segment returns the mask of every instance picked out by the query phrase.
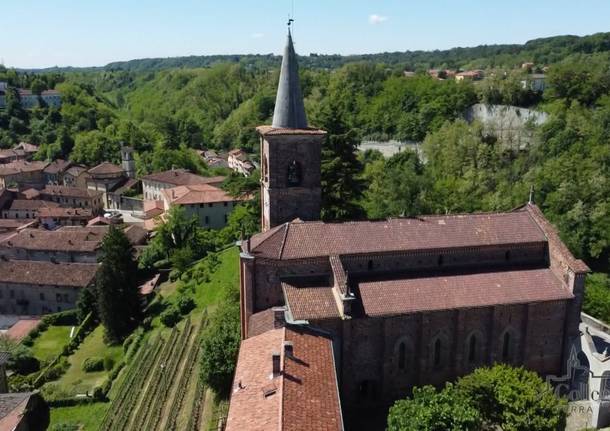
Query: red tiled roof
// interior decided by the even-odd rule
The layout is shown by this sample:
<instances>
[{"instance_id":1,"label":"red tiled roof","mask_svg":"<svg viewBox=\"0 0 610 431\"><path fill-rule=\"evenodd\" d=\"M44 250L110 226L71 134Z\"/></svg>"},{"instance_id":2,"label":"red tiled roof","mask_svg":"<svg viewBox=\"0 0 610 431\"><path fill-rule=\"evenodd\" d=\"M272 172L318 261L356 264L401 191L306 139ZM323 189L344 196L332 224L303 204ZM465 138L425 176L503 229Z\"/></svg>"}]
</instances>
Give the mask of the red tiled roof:
<instances>
[{"instance_id":1,"label":"red tiled roof","mask_svg":"<svg viewBox=\"0 0 610 431\"><path fill-rule=\"evenodd\" d=\"M116 165L109 162L103 162L87 171L92 175L123 174L124 172L122 168Z\"/></svg>"},{"instance_id":2,"label":"red tiled roof","mask_svg":"<svg viewBox=\"0 0 610 431\"><path fill-rule=\"evenodd\" d=\"M343 429L341 410L336 377L331 339L307 329L291 327L271 330L257 336L242 341L235 373L233 389L225 431L265 431L269 430L292 431L338 431ZM275 377L272 374L272 353L281 353L281 374ZM283 354L283 342L291 342L293 347L293 356Z\"/></svg>"},{"instance_id":3,"label":"red tiled roof","mask_svg":"<svg viewBox=\"0 0 610 431\"><path fill-rule=\"evenodd\" d=\"M55 174L66 171L71 165L72 163L69 161L59 159L50 163L44 170L45 173L50 174Z\"/></svg>"},{"instance_id":4,"label":"red tiled roof","mask_svg":"<svg viewBox=\"0 0 610 431\"><path fill-rule=\"evenodd\" d=\"M307 278L293 282L283 282L282 287L289 310L294 320L322 319L333 318L339 318L340 316L332 290L332 287L320 280L315 280L311 283Z\"/></svg>"},{"instance_id":5,"label":"red tiled roof","mask_svg":"<svg viewBox=\"0 0 610 431\"><path fill-rule=\"evenodd\" d=\"M38 211L44 208L52 208L60 206L58 203L41 200L29 199L31 200L25 199L16 199L12 201L9 210L34 210Z\"/></svg>"},{"instance_id":6,"label":"red tiled roof","mask_svg":"<svg viewBox=\"0 0 610 431\"><path fill-rule=\"evenodd\" d=\"M47 185L42 191L41 189L41 194L55 196L61 196L69 198L82 198L86 199L89 198L93 198L101 196L104 192L83 188L54 185Z\"/></svg>"},{"instance_id":7,"label":"red tiled roof","mask_svg":"<svg viewBox=\"0 0 610 431\"><path fill-rule=\"evenodd\" d=\"M176 204L178 205L191 204L226 202L230 202L244 200L243 198L235 197L231 196L223 190L208 184L194 184L196 185L179 186L169 189L162 190L162 192L171 204Z\"/></svg>"},{"instance_id":8,"label":"red tiled roof","mask_svg":"<svg viewBox=\"0 0 610 431\"><path fill-rule=\"evenodd\" d=\"M197 175L183 169L176 169L150 174L143 177L142 180L154 181L168 184L176 186L202 184L220 184L225 180L225 176L207 177Z\"/></svg>"},{"instance_id":9,"label":"red tiled roof","mask_svg":"<svg viewBox=\"0 0 610 431\"><path fill-rule=\"evenodd\" d=\"M438 274L422 277L408 277L385 280L359 282L358 289L365 315L370 316L379 316L398 315L424 311L492 306L499 304L517 304L572 299L573 295L555 275L551 269L527 269L465 274Z\"/></svg>"},{"instance_id":10,"label":"red tiled roof","mask_svg":"<svg viewBox=\"0 0 610 431\"><path fill-rule=\"evenodd\" d=\"M273 308L269 308L262 311L255 313L251 315L248 321L248 337L251 337L259 335L270 330L276 329L275 324L275 313Z\"/></svg>"},{"instance_id":11,"label":"red tiled roof","mask_svg":"<svg viewBox=\"0 0 610 431\"><path fill-rule=\"evenodd\" d=\"M36 162L30 162L22 160L18 160L13 162L1 165L0 166L0 176L13 175L24 172L28 172L43 171L48 164L48 162L34 161Z\"/></svg>"},{"instance_id":12,"label":"red tiled roof","mask_svg":"<svg viewBox=\"0 0 610 431\"><path fill-rule=\"evenodd\" d=\"M0 282L7 283L23 284L46 285L73 287L86 287L94 278L98 268L98 264L64 263L54 263L42 261L12 260L8 261L0 260Z\"/></svg>"},{"instance_id":13,"label":"red tiled roof","mask_svg":"<svg viewBox=\"0 0 610 431\"><path fill-rule=\"evenodd\" d=\"M26 199L34 199L40 196L40 191L36 189L32 188L30 188L20 192L21 195Z\"/></svg>"},{"instance_id":14,"label":"red tiled roof","mask_svg":"<svg viewBox=\"0 0 610 431\"><path fill-rule=\"evenodd\" d=\"M265 233L253 236L250 243L250 251L252 255L283 260L338 255L410 251L486 246L534 243L546 242L546 237L538 225L527 211L520 210L515 212L435 216L427 216L416 218L392 219L385 221L371 221L335 223L293 221L279 226Z\"/></svg>"},{"instance_id":15,"label":"red tiled roof","mask_svg":"<svg viewBox=\"0 0 610 431\"><path fill-rule=\"evenodd\" d=\"M14 340L20 342L24 338L34 329L39 325L41 320L38 318L31 318L25 319L25 318L19 320L5 332L5 335Z\"/></svg>"},{"instance_id":16,"label":"red tiled roof","mask_svg":"<svg viewBox=\"0 0 610 431\"><path fill-rule=\"evenodd\" d=\"M54 218L83 219L89 219L93 217L91 209L79 208L40 208L38 215L41 218L45 218L49 217Z\"/></svg>"}]
</instances>

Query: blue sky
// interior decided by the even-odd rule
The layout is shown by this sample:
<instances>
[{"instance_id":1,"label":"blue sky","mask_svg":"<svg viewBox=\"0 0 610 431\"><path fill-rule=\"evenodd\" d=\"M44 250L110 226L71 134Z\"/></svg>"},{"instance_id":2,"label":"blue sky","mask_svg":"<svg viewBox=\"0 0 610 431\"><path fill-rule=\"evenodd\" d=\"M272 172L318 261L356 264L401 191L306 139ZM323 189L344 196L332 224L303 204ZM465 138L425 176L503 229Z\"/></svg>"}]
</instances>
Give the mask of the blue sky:
<instances>
[{"instance_id":1,"label":"blue sky","mask_svg":"<svg viewBox=\"0 0 610 431\"><path fill-rule=\"evenodd\" d=\"M81 66L103 65L109 62L138 58L189 55L280 52L284 43L285 23L292 8L291 0L0 0L2 23L0 27L0 59L5 65L14 67ZM302 55L313 52L346 54L445 48L501 43L521 43L534 38L562 34L584 35L602 31L610 31L610 0L501 0L427 0L294 0L296 50Z\"/></svg>"}]
</instances>

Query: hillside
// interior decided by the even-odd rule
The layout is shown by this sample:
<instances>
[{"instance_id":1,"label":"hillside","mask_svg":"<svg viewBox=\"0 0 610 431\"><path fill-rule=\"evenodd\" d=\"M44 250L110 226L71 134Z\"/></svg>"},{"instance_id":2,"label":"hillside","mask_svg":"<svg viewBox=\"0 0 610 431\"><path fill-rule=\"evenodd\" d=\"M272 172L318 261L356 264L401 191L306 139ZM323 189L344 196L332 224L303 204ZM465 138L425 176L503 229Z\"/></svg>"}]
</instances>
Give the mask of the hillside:
<instances>
[{"instance_id":1,"label":"hillside","mask_svg":"<svg viewBox=\"0 0 610 431\"><path fill-rule=\"evenodd\" d=\"M334 55L313 53L300 56L299 61L303 67L313 69L335 69L354 62L366 62L405 66L412 69L420 68L439 67L457 68L466 66L483 68L490 67L509 67L524 61L531 61L544 64L554 63L571 54L588 54L610 50L610 33L599 33L583 37L567 35L534 39L522 44L481 45L474 47L460 47L444 50L391 52L357 55ZM26 72L124 71L153 71L166 69L211 67L221 63L239 63L250 68L273 68L279 66L280 57L272 54L246 55L237 54L233 55L208 55L161 58L148 58L110 63L104 66L84 68L72 67L57 67L42 69L21 69Z\"/></svg>"}]
</instances>

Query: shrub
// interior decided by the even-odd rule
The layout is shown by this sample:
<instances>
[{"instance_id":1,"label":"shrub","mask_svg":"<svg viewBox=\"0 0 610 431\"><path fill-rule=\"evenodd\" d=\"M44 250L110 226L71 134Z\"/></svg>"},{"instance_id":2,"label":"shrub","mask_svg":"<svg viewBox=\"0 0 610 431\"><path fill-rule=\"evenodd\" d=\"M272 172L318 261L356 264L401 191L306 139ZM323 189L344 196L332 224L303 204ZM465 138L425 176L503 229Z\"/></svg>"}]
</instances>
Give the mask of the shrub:
<instances>
[{"instance_id":1,"label":"shrub","mask_svg":"<svg viewBox=\"0 0 610 431\"><path fill-rule=\"evenodd\" d=\"M66 372L70 365L66 357L61 357L54 365L47 370L43 378L38 383L39 385L45 382L52 381L58 379Z\"/></svg>"},{"instance_id":2,"label":"shrub","mask_svg":"<svg viewBox=\"0 0 610 431\"><path fill-rule=\"evenodd\" d=\"M27 347L19 345L11 353L10 358L8 362L8 368L21 375L26 375L40 370L40 363L38 359L34 357L30 350Z\"/></svg>"},{"instance_id":3,"label":"shrub","mask_svg":"<svg viewBox=\"0 0 610 431\"><path fill-rule=\"evenodd\" d=\"M104 370L104 359L97 357L92 357L84 360L82 364L82 370L86 372L95 372Z\"/></svg>"},{"instance_id":4,"label":"shrub","mask_svg":"<svg viewBox=\"0 0 610 431\"><path fill-rule=\"evenodd\" d=\"M174 306L167 308L162 314L161 312L160 318L161 322L167 327L172 327L176 325L180 320L181 316L179 310Z\"/></svg>"},{"instance_id":5,"label":"shrub","mask_svg":"<svg viewBox=\"0 0 610 431\"><path fill-rule=\"evenodd\" d=\"M191 312L196 306L195 302L193 298L188 296L181 296L178 300L176 304L177 307L179 311L182 315L185 315Z\"/></svg>"},{"instance_id":6,"label":"shrub","mask_svg":"<svg viewBox=\"0 0 610 431\"><path fill-rule=\"evenodd\" d=\"M108 356L105 356L103 360L103 367L105 371L110 371L113 369L114 365L114 359Z\"/></svg>"}]
</instances>

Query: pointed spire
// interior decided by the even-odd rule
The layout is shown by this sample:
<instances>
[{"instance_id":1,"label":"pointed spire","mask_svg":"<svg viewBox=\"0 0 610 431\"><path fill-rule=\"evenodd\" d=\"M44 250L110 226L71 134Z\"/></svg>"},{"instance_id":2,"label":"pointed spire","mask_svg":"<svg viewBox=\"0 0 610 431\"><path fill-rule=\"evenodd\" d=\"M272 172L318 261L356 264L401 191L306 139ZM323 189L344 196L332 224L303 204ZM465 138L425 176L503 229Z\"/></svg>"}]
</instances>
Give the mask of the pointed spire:
<instances>
[{"instance_id":1,"label":"pointed spire","mask_svg":"<svg viewBox=\"0 0 610 431\"><path fill-rule=\"evenodd\" d=\"M297 57L294 48L290 30L289 27L287 43L284 51L277 93L272 126L278 128L283 128L300 129L307 128L307 121L299 79Z\"/></svg>"}]
</instances>

